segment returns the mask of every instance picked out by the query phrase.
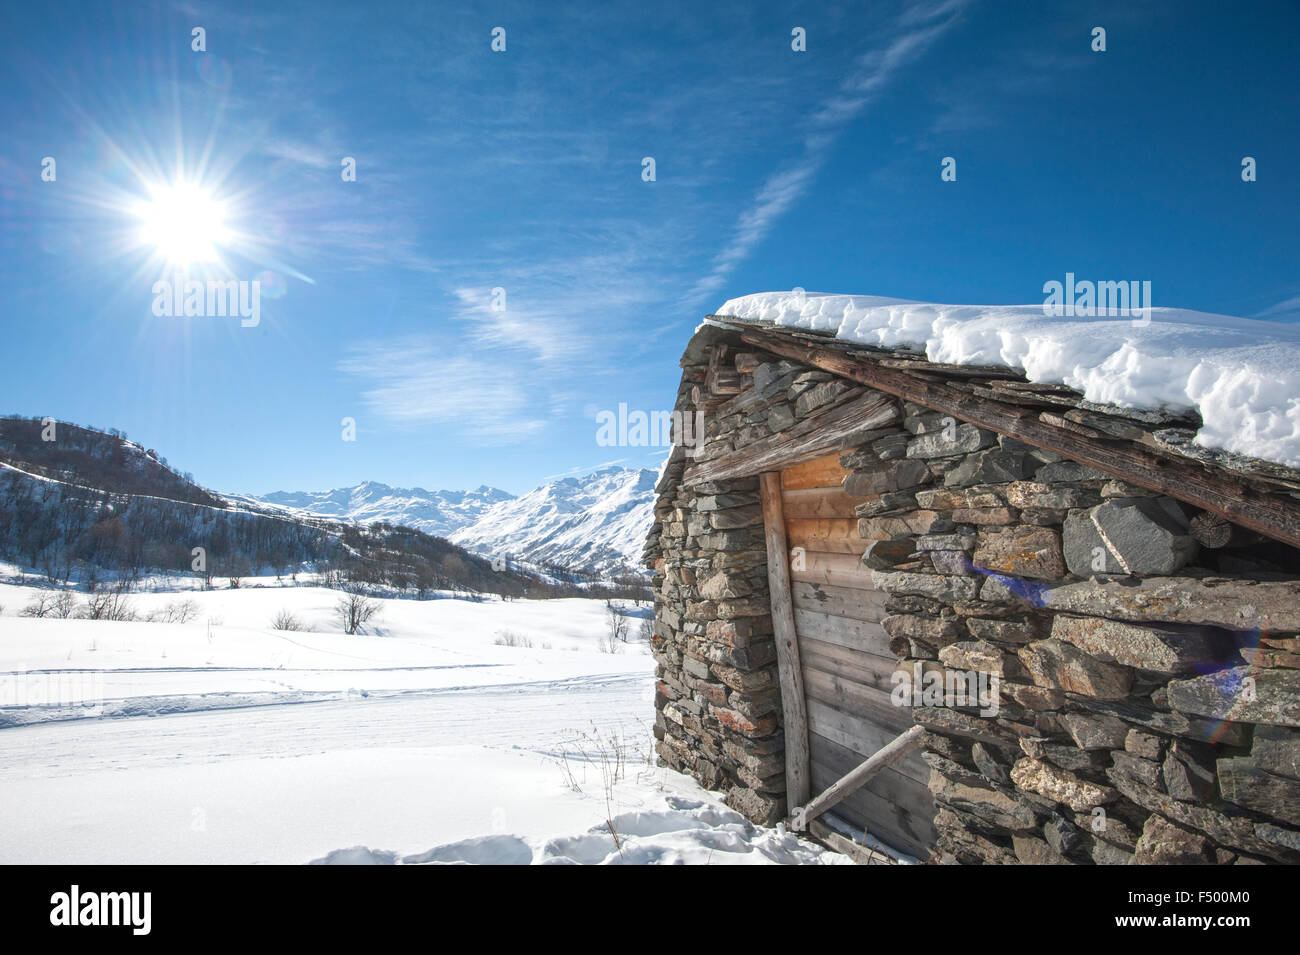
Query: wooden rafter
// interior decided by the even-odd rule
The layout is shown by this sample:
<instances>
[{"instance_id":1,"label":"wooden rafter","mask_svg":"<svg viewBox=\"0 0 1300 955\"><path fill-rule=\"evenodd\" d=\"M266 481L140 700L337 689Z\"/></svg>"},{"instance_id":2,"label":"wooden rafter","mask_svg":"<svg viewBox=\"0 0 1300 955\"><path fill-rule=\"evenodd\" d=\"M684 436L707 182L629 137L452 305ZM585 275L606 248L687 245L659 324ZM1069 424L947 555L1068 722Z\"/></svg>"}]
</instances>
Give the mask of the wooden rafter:
<instances>
[{"instance_id":1,"label":"wooden rafter","mask_svg":"<svg viewBox=\"0 0 1300 955\"><path fill-rule=\"evenodd\" d=\"M823 345L792 341L774 333L745 329L741 331L742 340L767 351L822 370L1058 454L1125 481L1180 499L1238 524L1300 548L1300 501L1281 493L1271 493L1228 474L1217 472L1191 461L1162 457L1130 441L1103 440L1081 434L1078 425L1068 428L1041 420L1033 410L965 392L883 365L878 361Z\"/></svg>"},{"instance_id":2,"label":"wooden rafter","mask_svg":"<svg viewBox=\"0 0 1300 955\"><path fill-rule=\"evenodd\" d=\"M818 457L841 448L855 435L890 424L899 417L895 401L877 391L869 391L824 413L806 418L787 430L752 442L744 447L703 462L688 465L682 482L688 486L707 481L718 481L783 468Z\"/></svg>"}]
</instances>

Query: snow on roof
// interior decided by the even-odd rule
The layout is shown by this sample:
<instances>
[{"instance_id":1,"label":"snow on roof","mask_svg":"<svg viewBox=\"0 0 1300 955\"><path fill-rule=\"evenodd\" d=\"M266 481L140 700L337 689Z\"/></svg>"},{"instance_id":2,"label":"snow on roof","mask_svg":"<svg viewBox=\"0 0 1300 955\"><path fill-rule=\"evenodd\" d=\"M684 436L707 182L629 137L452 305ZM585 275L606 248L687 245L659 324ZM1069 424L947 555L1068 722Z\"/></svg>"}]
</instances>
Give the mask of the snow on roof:
<instances>
[{"instance_id":1,"label":"snow on roof","mask_svg":"<svg viewBox=\"0 0 1300 955\"><path fill-rule=\"evenodd\" d=\"M1104 315L1085 317L1047 314L1044 305L999 306L947 305L868 296L785 291L751 294L727 301L714 314L833 334L846 341L888 348L923 348L929 361L956 364L1000 365L1022 370L1030 381L1065 385L1079 390L1089 402L1138 409L1197 410L1203 421L1197 444L1300 468L1300 327L1173 308L1152 308L1138 317Z\"/></svg>"}]
</instances>

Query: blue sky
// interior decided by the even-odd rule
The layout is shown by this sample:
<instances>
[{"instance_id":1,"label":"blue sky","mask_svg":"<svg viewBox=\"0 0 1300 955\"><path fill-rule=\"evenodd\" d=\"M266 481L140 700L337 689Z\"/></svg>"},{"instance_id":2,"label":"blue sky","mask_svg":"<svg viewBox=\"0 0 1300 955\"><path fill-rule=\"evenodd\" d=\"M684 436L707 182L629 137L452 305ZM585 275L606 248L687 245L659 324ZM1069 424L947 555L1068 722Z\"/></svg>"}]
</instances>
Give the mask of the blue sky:
<instances>
[{"instance_id":1,"label":"blue sky","mask_svg":"<svg viewBox=\"0 0 1300 955\"><path fill-rule=\"evenodd\" d=\"M1300 6L1294 3L1019 3L930 0L888 3L281 4L6 4L0 36L0 304L4 349L0 410L120 428L217 490L319 489L370 480L443 489L493 485L520 493L548 478L613 463L655 467L663 449L597 447L597 411L670 407L682 349L699 318L736 294L799 287L958 303L1040 303L1043 283L1065 275L1152 281L1154 304L1290 322L1300 314L1300 183L1291 167L1298 142ZM221 200L236 240L221 252L229 276L263 280L262 321L154 317L152 283L169 271L138 240L132 206L179 171ZM1257 158L1258 181L1241 182L1242 156ZM957 158L957 182L940 181L942 157ZM1093 27L1107 29L1107 52L1090 50ZM807 52L791 50L792 28L806 28ZM206 29L206 53L190 50L194 26ZM356 182L341 180L340 161L356 158ZM506 28L506 52L490 50L495 26ZM342 418L356 419L357 441L342 441ZM656 182L641 180L644 156L656 159ZM57 160L55 182L41 180L45 156ZM505 313L490 308L495 287L506 289Z\"/></svg>"}]
</instances>

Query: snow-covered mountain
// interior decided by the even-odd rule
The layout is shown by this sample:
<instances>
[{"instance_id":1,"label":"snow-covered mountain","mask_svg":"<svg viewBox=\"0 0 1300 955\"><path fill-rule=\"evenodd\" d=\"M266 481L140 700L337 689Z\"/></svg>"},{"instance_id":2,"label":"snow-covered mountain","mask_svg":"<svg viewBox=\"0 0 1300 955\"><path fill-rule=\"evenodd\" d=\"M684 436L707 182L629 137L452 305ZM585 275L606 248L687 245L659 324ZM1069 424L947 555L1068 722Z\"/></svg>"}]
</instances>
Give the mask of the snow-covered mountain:
<instances>
[{"instance_id":1,"label":"snow-covered mountain","mask_svg":"<svg viewBox=\"0 0 1300 955\"><path fill-rule=\"evenodd\" d=\"M383 522L405 525L434 535L448 537L455 531L472 524L492 506L513 499L513 494L484 485L470 491L429 491L422 488L397 488L371 481L351 487L320 491L289 492L279 491L252 499L281 508L365 524Z\"/></svg>"},{"instance_id":2,"label":"snow-covered mountain","mask_svg":"<svg viewBox=\"0 0 1300 955\"><path fill-rule=\"evenodd\" d=\"M472 491L430 491L420 488L395 488L372 481L353 487L311 492L278 492L249 499L291 511L365 523L380 521L401 524L450 539L464 548L483 555L559 565L572 569L602 573L621 568L640 568L640 553L652 521L654 470L608 467L585 476L555 480L519 497L484 485Z\"/></svg>"},{"instance_id":3,"label":"snow-covered mountain","mask_svg":"<svg viewBox=\"0 0 1300 955\"><path fill-rule=\"evenodd\" d=\"M604 573L622 567L639 568L643 545L653 519L653 491L657 473L648 469L609 467L585 476L549 482L522 496L494 505L472 524L453 533L450 539L464 548L484 555L503 556Z\"/></svg>"}]
</instances>

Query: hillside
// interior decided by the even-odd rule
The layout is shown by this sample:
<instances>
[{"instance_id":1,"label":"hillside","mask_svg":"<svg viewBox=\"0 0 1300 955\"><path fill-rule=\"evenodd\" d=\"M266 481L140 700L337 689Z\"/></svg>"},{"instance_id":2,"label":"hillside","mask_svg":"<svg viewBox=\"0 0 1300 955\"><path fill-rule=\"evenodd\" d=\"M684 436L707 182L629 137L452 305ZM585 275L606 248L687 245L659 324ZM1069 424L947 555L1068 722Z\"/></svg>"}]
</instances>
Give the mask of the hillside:
<instances>
[{"instance_id":1,"label":"hillside","mask_svg":"<svg viewBox=\"0 0 1300 955\"><path fill-rule=\"evenodd\" d=\"M440 537L391 523L361 525L225 499L166 466L165 461L119 434L58 422L44 441L40 420L0 417L0 557L39 571L52 583L114 581L128 585L151 573L195 573L208 581L243 577L262 572L293 576L305 566L338 583L382 586L420 594L437 589L459 589L508 595L554 595L555 585L525 573L494 569L491 563Z\"/></svg>"},{"instance_id":2,"label":"hillside","mask_svg":"<svg viewBox=\"0 0 1300 955\"><path fill-rule=\"evenodd\" d=\"M212 506L221 506L220 498L195 484L191 475L177 473L154 451L128 440L125 434L115 430L102 431L69 423L52 421L47 425L39 418L0 417L0 461L32 474L68 484L94 488L112 488L116 493L151 496Z\"/></svg>"}]
</instances>

